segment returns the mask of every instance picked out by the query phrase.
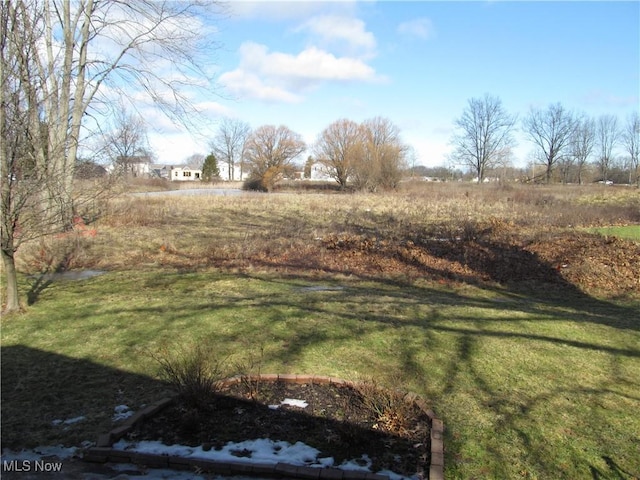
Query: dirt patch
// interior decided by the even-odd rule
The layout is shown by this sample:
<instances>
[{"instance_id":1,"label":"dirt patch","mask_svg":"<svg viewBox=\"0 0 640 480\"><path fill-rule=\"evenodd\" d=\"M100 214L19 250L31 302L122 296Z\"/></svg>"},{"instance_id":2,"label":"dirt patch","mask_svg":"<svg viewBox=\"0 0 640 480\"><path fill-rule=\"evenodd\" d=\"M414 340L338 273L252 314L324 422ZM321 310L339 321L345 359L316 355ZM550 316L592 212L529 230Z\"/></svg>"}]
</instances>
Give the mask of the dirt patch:
<instances>
[{"instance_id":1,"label":"dirt patch","mask_svg":"<svg viewBox=\"0 0 640 480\"><path fill-rule=\"evenodd\" d=\"M320 457L333 457L334 465L368 456L371 462L371 471L389 470L409 476L428 468L430 456L430 418L416 406L402 401L391 408L385 408L388 397L380 398L370 391L364 392L351 387L333 384L296 384L281 382L262 382L249 389L243 383L229 386L198 409L179 401L144 422L128 435L131 440L159 440L168 445L176 444L192 446L201 446L205 449L220 449L229 442L237 443L250 439L267 438L294 444L300 441L321 451ZM238 458L245 456L250 452L237 451ZM306 406L302 407L297 400L305 401ZM372 400L377 407L371 408Z\"/></svg>"}]
</instances>

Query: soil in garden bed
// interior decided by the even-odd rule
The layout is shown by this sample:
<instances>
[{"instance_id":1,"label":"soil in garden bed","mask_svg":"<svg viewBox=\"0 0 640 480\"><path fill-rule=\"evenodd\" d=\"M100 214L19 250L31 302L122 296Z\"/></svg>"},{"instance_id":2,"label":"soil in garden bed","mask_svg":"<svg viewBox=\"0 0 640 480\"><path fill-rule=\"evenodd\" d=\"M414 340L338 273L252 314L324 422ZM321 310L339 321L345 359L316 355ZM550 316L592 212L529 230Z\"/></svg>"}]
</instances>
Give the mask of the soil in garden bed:
<instances>
[{"instance_id":1,"label":"soil in garden bed","mask_svg":"<svg viewBox=\"0 0 640 480\"><path fill-rule=\"evenodd\" d=\"M131 440L159 440L168 445L176 444L218 449L229 443L262 438L294 444L300 441L321 451L320 457L333 457L336 466L347 460L360 459L366 454L372 462L371 470L375 472L387 469L403 475L413 475L428 468L430 445L430 419L417 406L405 403L399 394L386 392L377 387L357 388L332 384L297 384L261 381L250 385L243 383L230 386L197 407L179 401L143 423L129 435ZM287 399L302 400L308 404L304 407L282 404ZM246 456L247 452L237 451L238 457Z\"/></svg>"}]
</instances>

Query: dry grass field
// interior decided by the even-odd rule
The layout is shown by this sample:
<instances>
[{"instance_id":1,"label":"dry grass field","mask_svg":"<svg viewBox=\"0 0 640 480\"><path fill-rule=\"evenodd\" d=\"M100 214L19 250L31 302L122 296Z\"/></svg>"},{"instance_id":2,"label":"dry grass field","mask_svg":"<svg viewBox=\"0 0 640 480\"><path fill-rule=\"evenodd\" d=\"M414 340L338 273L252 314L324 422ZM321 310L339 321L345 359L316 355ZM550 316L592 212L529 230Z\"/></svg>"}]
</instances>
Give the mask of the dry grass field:
<instances>
[{"instance_id":1,"label":"dry grass field","mask_svg":"<svg viewBox=\"0 0 640 480\"><path fill-rule=\"evenodd\" d=\"M414 184L395 194L265 194L170 196L121 196L104 207L102 218L87 228L98 233L93 237L83 234L47 240L24 249L20 259L21 271L32 273L58 266L68 269L93 268L111 270L157 266L189 270L210 267L275 270L282 272L325 272L408 278L424 277L439 280L470 282L485 281L518 284L562 281L589 293L611 297L631 295L640 289L636 243L612 235L604 236L587 232L593 228L640 224L640 193L637 189L594 186L482 186L450 184Z\"/></svg>"}]
</instances>

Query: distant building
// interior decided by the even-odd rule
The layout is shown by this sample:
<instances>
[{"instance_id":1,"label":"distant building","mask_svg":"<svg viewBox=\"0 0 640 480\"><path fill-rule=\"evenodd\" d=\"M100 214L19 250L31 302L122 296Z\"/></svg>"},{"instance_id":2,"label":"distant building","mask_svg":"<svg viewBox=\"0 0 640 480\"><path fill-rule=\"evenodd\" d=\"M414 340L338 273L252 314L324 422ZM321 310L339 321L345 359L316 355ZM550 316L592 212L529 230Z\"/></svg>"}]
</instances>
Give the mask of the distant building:
<instances>
[{"instance_id":1,"label":"distant building","mask_svg":"<svg viewBox=\"0 0 640 480\"><path fill-rule=\"evenodd\" d=\"M148 177L150 173L151 158L147 155L143 155L139 156L120 156L116 157L115 166L115 170L134 177Z\"/></svg>"},{"instance_id":2,"label":"distant building","mask_svg":"<svg viewBox=\"0 0 640 480\"><path fill-rule=\"evenodd\" d=\"M170 174L170 181L200 181L202 178L202 170L194 168L187 166L180 166L176 167L171 167Z\"/></svg>"},{"instance_id":3,"label":"distant building","mask_svg":"<svg viewBox=\"0 0 640 480\"><path fill-rule=\"evenodd\" d=\"M329 173L329 171L327 167L321 163L316 162L311 165L310 174L310 180L315 181L333 181L334 179Z\"/></svg>"},{"instance_id":4,"label":"distant building","mask_svg":"<svg viewBox=\"0 0 640 480\"><path fill-rule=\"evenodd\" d=\"M172 166L166 165L162 165L154 164L150 166L150 178L157 178L170 179Z\"/></svg>"},{"instance_id":5,"label":"distant building","mask_svg":"<svg viewBox=\"0 0 640 480\"><path fill-rule=\"evenodd\" d=\"M239 165L235 165L231 176L230 171L230 165L226 162L222 161L218 161L217 165L219 172L219 176L222 181L245 181L249 176L249 168L246 166L242 167Z\"/></svg>"}]
</instances>

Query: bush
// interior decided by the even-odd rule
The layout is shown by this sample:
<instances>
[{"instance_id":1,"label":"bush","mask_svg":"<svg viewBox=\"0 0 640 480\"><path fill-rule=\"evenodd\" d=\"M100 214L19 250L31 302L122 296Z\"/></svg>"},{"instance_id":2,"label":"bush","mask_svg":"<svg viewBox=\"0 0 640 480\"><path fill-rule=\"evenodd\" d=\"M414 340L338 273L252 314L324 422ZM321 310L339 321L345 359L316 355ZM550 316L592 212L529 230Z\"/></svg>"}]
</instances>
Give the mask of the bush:
<instances>
[{"instance_id":1,"label":"bush","mask_svg":"<svg viewBox=\"0 0 640 480\"><path fill-rule=\"evenodd\" d=\"M177 392L186 405L194 408L203 409L207 408L213 396L220 389L221 381L226 377L223 366L225 363L216 358L213 347L199 343L188 347L180 346L171 349L167 347L162 348L157 352L150 355L159 365L161 378L169 383Z\"/></svg>"},{"instance_id":2,"label":"bush","mask_svg":"<svg viewBox=\"0 0 640 480\"><path fill-rule=\"evenodd\" d=\"M359 402L362 408L376 415L377 421L373 428L394 434L404 434L411 425L411 405L404 400L406 394L401 391L396 389L388 389L381 386L374 381L367 381L354 384L354 389L358 396Z\"/></svg>"},{"instance_id":3,"label":"bush","mask_svg":"<svg viewBox=\"0 0 640 480\"><path fill-rule=\"evenodd\" d=\"M242 189L246 191L251 191L268 192L267 188L265 187L261 178L253 177L246 180L243 184Z\"/></svg>"}]
</instances>

